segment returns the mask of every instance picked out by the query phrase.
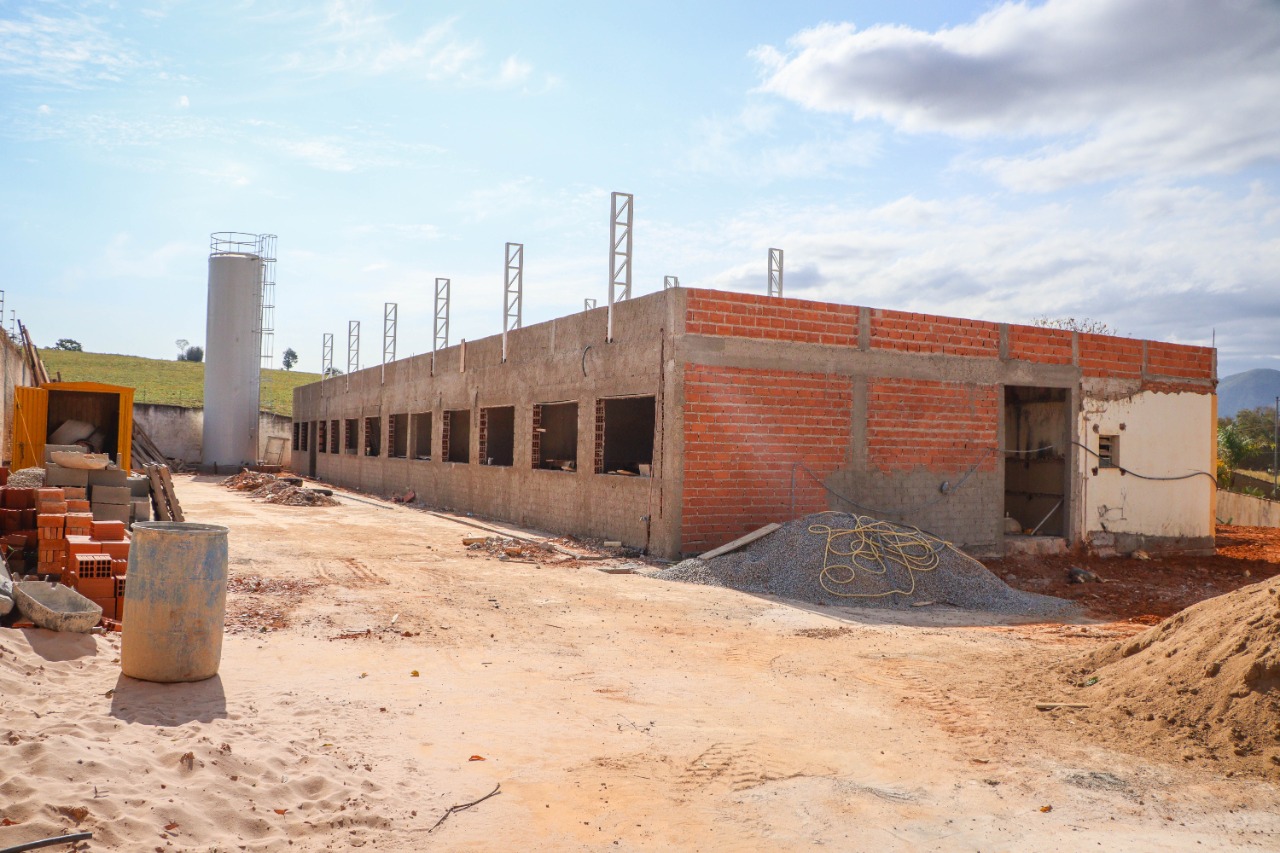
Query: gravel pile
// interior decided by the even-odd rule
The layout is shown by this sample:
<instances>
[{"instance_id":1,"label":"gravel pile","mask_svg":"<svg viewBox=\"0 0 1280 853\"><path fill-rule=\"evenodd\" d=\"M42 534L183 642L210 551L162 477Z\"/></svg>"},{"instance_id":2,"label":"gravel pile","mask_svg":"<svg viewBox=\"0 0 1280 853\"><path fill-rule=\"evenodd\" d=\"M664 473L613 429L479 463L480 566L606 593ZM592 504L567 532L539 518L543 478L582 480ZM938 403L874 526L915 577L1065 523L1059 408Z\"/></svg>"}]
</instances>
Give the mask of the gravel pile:
<instances>
[{"instance_id":1,"label":"gravel pile","mask_svg":"<svg viewBox=\"0 0 1280 853\"><path fill-rule=\"evenodd\" d=\"M1068 601L1012 589L982 565L940 539L911 527L846 513L830 512L801 517L739 550L708 560L690 559L653 574L655 578L719 586L825 605L905 609L926 604L943 604L970 610L1016 615L1061 614L1075 607Z\"/></svg>"},{"instance_id":2,"label":"gravel pile","mask_svg":"<svg viewBox=\"0 0 1280 853\"><path fill-rule=\"evenodd\" d=\"M45 470L40 467L32 467L10 472L6 485L13 488L38 488L44 486L45 476Z\"/></svg>"}]
</instances>

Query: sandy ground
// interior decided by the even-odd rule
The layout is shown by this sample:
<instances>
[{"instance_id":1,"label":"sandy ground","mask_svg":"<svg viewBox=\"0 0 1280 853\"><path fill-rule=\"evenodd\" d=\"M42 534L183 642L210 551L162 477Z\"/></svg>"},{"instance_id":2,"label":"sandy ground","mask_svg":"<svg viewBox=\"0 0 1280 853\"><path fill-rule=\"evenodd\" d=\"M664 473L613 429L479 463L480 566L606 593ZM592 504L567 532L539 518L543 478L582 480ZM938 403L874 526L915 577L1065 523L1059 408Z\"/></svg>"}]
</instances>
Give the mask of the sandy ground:
<instances>
[{"instance_id":1,"label":"sandy ground","mask_svg":"<svg viewBox=\"0 0 1280 853\"><path fill-rule=\"evenodd\" d=\"M229 525L235 633L227 634L220 676L195 685L152 685L119 676L119 638L58 635L36 630L0 629L0 846L78 830L95 833L81 850L734 850L1280 850L1277 779L1229 778L1171 755L1122 753L1087 742L1075 711L1035 712L1031 698L1060 699L1061 686L1041 676L1051 665L1141 629L1126 623L1010 626L979 615L927 608L899 613L803 607L729 591L598 572L593 564L534 565L475 555L459 543L475 530L416 510L345 498L336 509L271 506L185 476L177 486L189 519ZM437 824L449 807L475 801L497 788L500 793Z\"/></svg>"}]
</instances>

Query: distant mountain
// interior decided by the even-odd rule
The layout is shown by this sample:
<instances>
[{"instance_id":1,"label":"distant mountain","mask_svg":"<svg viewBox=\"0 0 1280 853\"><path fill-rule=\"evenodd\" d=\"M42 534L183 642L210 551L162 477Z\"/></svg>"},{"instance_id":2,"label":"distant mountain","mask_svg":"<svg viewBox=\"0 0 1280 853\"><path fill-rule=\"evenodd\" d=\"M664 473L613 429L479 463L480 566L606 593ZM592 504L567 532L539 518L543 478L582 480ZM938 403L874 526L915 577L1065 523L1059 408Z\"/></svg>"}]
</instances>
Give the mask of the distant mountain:
<instances>
[{"instance_id":1,"label":"distant mountain","mask_svg":"<svg viewBox=\"0 0 1280 853\"><path fill-rule=\"evenodd\" d=\"M1236 413L1243 409L1252 409L1263 406L1270 407L1274 406L1276 397L1280 395L1280 370L1259 368L1221 378L1218 388L1219 401L1218 406L1218 415L1226 417L1234 417Z\"/></svg>"}]
</instances>

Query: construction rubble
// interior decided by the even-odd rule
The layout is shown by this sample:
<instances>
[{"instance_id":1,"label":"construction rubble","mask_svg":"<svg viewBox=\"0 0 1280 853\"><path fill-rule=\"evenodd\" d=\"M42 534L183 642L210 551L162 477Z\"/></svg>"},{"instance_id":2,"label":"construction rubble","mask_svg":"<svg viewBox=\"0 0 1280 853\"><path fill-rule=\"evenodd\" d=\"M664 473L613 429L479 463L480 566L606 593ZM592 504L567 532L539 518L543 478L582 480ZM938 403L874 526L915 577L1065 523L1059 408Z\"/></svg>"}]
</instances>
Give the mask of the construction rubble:
<instances>
[{"instance_id":1,"label":"construction rubble","mask_svg":"<svg viewBox=\"0 0 1280 853\"><path fill-rule=\"evenodd\" d=\"M245 469L221 482L230 490L249 492L250 497L261 498L264 502L289 506L311 506L318 507L337 506L338 502L332 496L329 490L312 489L301 486L299 478L291 477L279 478L272 474L256 472Z\"/></svg>"}]
</instances>

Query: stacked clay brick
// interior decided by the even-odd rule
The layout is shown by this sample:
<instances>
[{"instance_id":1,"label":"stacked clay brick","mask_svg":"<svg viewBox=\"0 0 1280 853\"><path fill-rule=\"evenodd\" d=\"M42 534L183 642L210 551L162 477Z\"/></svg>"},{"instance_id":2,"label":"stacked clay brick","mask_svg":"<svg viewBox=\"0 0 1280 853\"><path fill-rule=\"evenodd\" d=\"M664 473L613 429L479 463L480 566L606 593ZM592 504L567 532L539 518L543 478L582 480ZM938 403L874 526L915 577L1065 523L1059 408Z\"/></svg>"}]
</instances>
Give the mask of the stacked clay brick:
<instances>
[{"instance_id":1,"label":"stacked clay brick","mask_svg":"<svg viewBox=\"0 0 1280 853\"><path fill-rule=\"evenodd\" d=\"M75 487L28 489L36 495L37 562L34 573L52 579L57 578L100 606L106 619L122 619L124 586L130 543L124 522L117 520L94 520L84 488Z\"/></svg>"},{"instance_id":2,"label":"stacked clay brick","mask_svg":"<svg viewBox=\"0 0 1280 853\"><path fill-rule=\"evenodd\" d=\"M37 525L37 488L0 488L0 543L11 570L18 574L25 569L25 555L34 555L40 543Z\"/></svg>"}]
</instances>

